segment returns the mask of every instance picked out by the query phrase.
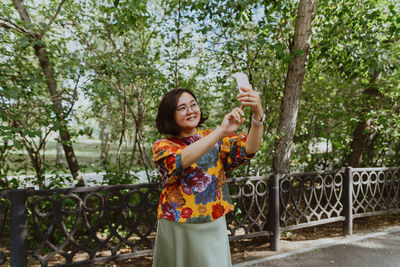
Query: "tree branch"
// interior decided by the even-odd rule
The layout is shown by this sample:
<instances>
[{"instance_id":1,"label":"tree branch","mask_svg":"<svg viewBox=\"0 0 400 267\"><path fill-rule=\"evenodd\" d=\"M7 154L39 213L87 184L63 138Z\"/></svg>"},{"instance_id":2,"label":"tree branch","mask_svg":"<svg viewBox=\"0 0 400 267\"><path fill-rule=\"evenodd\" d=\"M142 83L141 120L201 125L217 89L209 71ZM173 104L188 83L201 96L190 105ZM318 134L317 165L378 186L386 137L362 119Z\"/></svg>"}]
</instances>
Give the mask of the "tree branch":
<instances>
[{"instance_id":1,"label":"tree branch","mask_svg":"<svg viewBox=\"0 0 400 267\"><path fill-rule=\"evenodd\" d=\"M57 8L56 12L53 16L50 21L47 25L46 28L43 28L40 33L39 35L39 39L41 39L46 32L50 29L50 27L52 24L56 19L60 11L62 6L65 2L67 0L62 0L59 4Z\"/></svg>"},{"instance_id":2,"label":"tree branch","mask_svg":"<svg viewBox=\"0 0 400 267\"><path fill-rule=\"evenodd\" d=\"M9 19L8 18L0 17L0 21L2 21L9 23L10 24L2 23L0 22L0 26L2 26L4 28L13 30L23 34L30 34L27 30L21 27Z\"/></svg>"},{"instance_id":3,"label":"tree branch","mask_svg":"<svg viewBox=\"0 0 400 267\"><path fill-rule=\"evenodd\" d=\"M14 4L22 20L26 22L32 23L31 19L23 3L22 4L22 0L13 0Z\"/></svg>"}]
</instances>

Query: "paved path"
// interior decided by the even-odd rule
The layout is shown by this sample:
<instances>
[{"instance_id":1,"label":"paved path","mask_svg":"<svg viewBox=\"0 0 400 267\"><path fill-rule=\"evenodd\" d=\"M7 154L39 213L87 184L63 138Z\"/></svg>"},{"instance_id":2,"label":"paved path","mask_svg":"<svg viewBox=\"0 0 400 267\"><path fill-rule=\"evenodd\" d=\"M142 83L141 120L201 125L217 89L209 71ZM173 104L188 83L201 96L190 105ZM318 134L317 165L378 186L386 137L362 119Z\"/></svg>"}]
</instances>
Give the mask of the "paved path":
<instances>
[{"instance_id":1,"label":"paved path","mask_svg":"<svg viewBox=\"0 0 400 267\"><path fill-rule=\"evenodd\" d=\"M380 232L365 234L350 237L327 239L323 242L316 242L318 244L296 249L292 251L280 253L270 256L249 261L242 263L235 264L234 267L249 266L256 267L266 266L270 267L277 266L281 267L302 266L313 266L317 267L326 266L377 267L400 267L400 227L392 227Z\"/></svg>"}]
</instances>

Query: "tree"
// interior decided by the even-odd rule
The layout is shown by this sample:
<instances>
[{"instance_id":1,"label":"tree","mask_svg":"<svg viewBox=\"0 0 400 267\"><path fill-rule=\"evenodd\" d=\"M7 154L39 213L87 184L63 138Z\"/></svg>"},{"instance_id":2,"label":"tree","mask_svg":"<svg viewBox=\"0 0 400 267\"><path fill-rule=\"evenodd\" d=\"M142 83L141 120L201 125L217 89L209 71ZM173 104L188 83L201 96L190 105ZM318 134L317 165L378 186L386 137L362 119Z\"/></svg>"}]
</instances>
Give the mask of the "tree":
<instances>
[{"instance_id":1,"label":"tree","mask_svg":"<svg viewBox=\"0 0 400 267\"><path fill-rule=\"evenodd\" d=\"M398 87L399 65L397 49L399 38L399 22L398 15L400 8L398 3L384 0L380 1L339 1L334 5L326 1L321 4L320 15L317 19L316 28L315 49L312 50L310 72L315 73L311 78L311 86L325 87L322 92L326 96L313 94L313 98L320 100L315 114L330 113L328 121L324 118L323 134L325 138L332 141L336 157L336 161L340 166L347 165L355 167L385 164L384 156L390 156L390 150L396 151L397 138L393 138L398 131L396 120L396 93ZM323 103L322 98L331 103ZM327 108L321 109L322 105ZM310 126L304 127L310 129Z\"/></svg>"},{"instance_id":2,"label":"tree","mask_svg":"<svg viewBox=\"0 0 400 267\"><path fill-rule=\"evenodd\" d=\"M317 3L317 0L300 0L299 5L293 41L289 48L291 52L293 59L289 66L286 78L285 85L284 95L282 100L280 116L276 139L274 144L275 152L273 160L273 169L275 173L290 173L290 161L291 147L296 127L297 117L299 106L300 97L306 66L307 57L309 52L312 24Z\"/></svg>"},{"instance_id":3,"label":"tree","mask_svg":"<svg viewBox=\"0 0 400 267\"><path fill-rule=\"evenodd\" d=\"M114 165L104 157L102 160L105 165L106 171L111 175L121 176L129 179L137 154L141 158L136 161L141 163L150 178L149 170L153 166L148 154L149 148L146 144L145 134L143 133L149 110L158 89L162 87L163 77L157 68L159 57L158 44L156 39L158 31L154 16L149 15L145 8L146 1L133 3L123 2L110 6L106 4L93 2L91 7L94 15L88 16L82 21L71 21L71 30L82 45L83 60L90 80L82 89L92 102L92 113L101 124L102 129L110 128L111 139L116 139L118 146ZM130 155L124 148L128 143L132 146ZM84 27L89 28L88 32L82 29ZM102 137L106 138L103 131Z\"/></svg>"},{"instance_id":4,"label":"tree","mask_svg":"<svg viewBox=\"0 0 400 267\"><path fill-rule=\"evenodd\" d=\"M78 162L71 142L71 138L65 118L64 108L62 102L62 92L59 90L56 75L47 50L46 45L45 36L46 32L50 30L52 24L56 19L65 1L63 0L59 3L54 14L50 19L48 23L43 25L43 23L38 26L33 23L27 9L21 0L14 0L14 5L22 21L22 26L8 18L2 18L3 23L2 26L8 29L11 29L18 33L24 34L26 38L28 38L29 42L33 47L37 58L46 81L47 87L49 91L51 100L53 104L54 112L57 118L60 137L68 164L70 170L73 177L78 181L78 185L82 185L84 184Z\"/></svg>"}]
</instances>

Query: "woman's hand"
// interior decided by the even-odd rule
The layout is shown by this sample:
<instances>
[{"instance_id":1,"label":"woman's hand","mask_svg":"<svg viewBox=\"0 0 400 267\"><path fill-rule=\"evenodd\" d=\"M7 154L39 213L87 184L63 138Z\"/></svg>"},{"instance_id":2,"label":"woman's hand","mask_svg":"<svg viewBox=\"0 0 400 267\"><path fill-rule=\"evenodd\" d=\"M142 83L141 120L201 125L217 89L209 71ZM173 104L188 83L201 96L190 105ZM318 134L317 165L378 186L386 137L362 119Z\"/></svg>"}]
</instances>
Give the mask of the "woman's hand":
<instances>
[{"instance_id":1,"label":"woman's hand","mask_svg":"<svg viewBox=\"0 0 400 267\"><path fill-rule=\"evenodd\" d=\"M183 169L187 168L187 167L196 162L208 151L218 142L223 138L236 131L245 120L244 118L243 118L245 114L241 108L237 107L229 113L225 115L221 124L217 129L210 134L191 144L187 146L183 149L181 153L182 165Z\"/></svg>"},{"instance_id":2,"label":"woman's hand","mask_svg":"<svg viewBox=\"0 0 400 267\"><path fill-rule=\"evenodd\" d=\"M242 104L241 109L242 109L248 105L251 109L253 115L256 120L261 120L263 115L263 110L262 108L260 96L258 92L254 91L251 86L251 89L243 88L241 88L242 92L242 93L238 94L238 99Z\"/></svg>"},{"instance_id":3,"label":"woman's hand","mask_svg":"<svg viewBox=\"0 0 400 267\"><path fill-rule=\"evenodd\" d=\"M245 115L242 109L240 108L235 108L229 113L225 115L220 127L223 132L223 135L226 136L236 131L243 123L245 121L244 116Z\"/></svg>"},{"instance_id":4,"label":"woman's hand","mask_svg":"<svg viewBox=\"0 0 400 267\"><path fill-rule=\"evenodd\" d=\"M241 107L242 109L248 105L251 109L253 117L256 121L261 121L263 117L263 109L261 105L261 101L259 93L255 91L251 88L252 89L241 88L243 92L238 95L238 100L243 103ZM247 154L253 154L257 152L260 148L262 140L263 134L263 125L256 125L252 123L247 138L245 148Z\"/></svg>"}]
</instances>

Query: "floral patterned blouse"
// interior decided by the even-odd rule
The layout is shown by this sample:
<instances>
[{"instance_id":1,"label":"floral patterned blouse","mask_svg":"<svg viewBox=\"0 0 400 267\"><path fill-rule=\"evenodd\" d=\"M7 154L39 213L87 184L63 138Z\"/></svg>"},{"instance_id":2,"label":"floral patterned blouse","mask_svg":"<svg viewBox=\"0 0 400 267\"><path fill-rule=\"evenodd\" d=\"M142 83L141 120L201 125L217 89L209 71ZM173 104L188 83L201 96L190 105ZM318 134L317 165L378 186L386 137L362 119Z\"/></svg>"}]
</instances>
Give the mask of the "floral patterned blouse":
<instances>
[{"instance_id":1,"label":"floral patterned blouse","mask_svg":"<svg viewBox=\"0 0 400 267\"><path fill-rule=\"evenodd\" d=\"M231 211L233 207L226 182L226 177L225 172L233 169L249 161L255 154L247 154L245 150L245 144L247 136L242 133L237 135L232 134L224 138L220 141L196 162L184 169L182 167L181 152L185 147L210 134L214 130L198 130L197 134L193 136L185 138L168 137L155 142L153 149L153 159L162 176L162 183L164 187L160 196L157 214L159 218L163 218L177 222L192 223L200 223L212 221Z\"/></svg>"}]
</instances>

